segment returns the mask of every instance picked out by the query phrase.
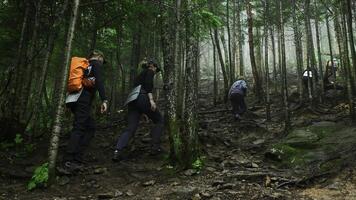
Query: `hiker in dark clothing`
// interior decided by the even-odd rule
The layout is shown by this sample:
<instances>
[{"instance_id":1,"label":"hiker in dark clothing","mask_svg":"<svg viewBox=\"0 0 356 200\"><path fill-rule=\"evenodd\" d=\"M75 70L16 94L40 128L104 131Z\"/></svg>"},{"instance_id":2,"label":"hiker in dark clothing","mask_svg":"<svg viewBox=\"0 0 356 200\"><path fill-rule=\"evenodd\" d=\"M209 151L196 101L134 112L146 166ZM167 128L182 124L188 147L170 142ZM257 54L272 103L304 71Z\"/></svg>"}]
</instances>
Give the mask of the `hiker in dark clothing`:
<instances>
[{"instance_id":1,"label":"hiker in dark clothing","mask_svg":"<svg viewBox=\"0 0 356 200\"><path fill-rule=\"evenodd\" d=\"M318 80L318 76L317 72L315 68L311 68L309 67L305 70L304 71L302 75L302 79L304 88L304 91L309 91L308 89L308 85L310 81L310 87L313 92L313 81L316 80L316 81ZM307 92L306 94L308 94Z\"/></svg>"},{"instance_id":2,"label":"hiker in dark clothing","mask_svg":"<svg viewBox=\"0 0 356 200\"><path fill-rule=\"evenodd\" d=\"M246 96L247 92L247 85L244 79L244 77L240 77L236 82L234 82L229 91L229 98L231 102L233 109L234 118L237 120L240 120L242 115L246 112L247 109L244 98Z\"/></svg>"},{"instance_id":3,"label":"hiker in dark clothing","mask_svg":"<svg viewBox=\"0 0 356 200\"><path fill-rule=\"evenodd\" d=\"M140 117L143 113L151 119L155 125L151 131L152 143L151 150L151 154L154 155L159 154L162 150L160 147L160 138L163 132L163 118L161 114L157 108L156 104L153 98L152 92L154 84L153 82L155 74L160 71L155 61L151 60L146 64L142 65L143 70L138 76L135 81L134 85L137 89L137 87L141 86L137 98L128 103L128 126L121 135L117 143L115 152L114 153L113 161L119 161L123 159L123 151L127 145L129 141L133 136L138 128Z\"/></svg>"},{"instance_id":4,"label":"hiker in dark clothing","mask_svg":"<svg viewBox=\"0 0 356 200\"><path fill-rule=\"evenodd\" d=\"M85 78L90 79L95 81L94 88L88 88L84 86L81 92L79 97L76 102L68 103L67 105L71 110L74 116L73 128L71 134L65 154L63 158L64 166L68 171L72 171L78 169L82 167L84 162L83 159L83 154L89 143L93 137L96 129L94 120L91 116L91 105L93 100L95 96L96 91L98 90L100 97L102 101L101 108L101 113L107 112L108 103L105 92L103 77L102 73L102 69L104 61L104 55L99 51L93 51L89 56L89 65L88 69L84 71Z\"/></svg>"}]
</instances>

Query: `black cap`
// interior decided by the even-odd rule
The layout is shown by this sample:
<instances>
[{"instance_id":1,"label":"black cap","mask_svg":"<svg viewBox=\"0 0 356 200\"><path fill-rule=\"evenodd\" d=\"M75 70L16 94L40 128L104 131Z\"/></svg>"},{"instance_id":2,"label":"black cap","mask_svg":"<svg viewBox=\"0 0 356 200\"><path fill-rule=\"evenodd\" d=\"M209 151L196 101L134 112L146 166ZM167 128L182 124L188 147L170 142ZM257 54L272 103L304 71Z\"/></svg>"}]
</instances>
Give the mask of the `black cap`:
<instances>
[{"instance_id":1,"label":"black cap","mask_svg":"<svg viewBox=\"0 0 356 200\"><path fill-rule=\"evenodd\" d=\"M154 59L150 59L147 63L147 67L152 64L153 66L157 68L156 72L160 72L161 70L157 63Z\"/></svg>"}]
</instances>

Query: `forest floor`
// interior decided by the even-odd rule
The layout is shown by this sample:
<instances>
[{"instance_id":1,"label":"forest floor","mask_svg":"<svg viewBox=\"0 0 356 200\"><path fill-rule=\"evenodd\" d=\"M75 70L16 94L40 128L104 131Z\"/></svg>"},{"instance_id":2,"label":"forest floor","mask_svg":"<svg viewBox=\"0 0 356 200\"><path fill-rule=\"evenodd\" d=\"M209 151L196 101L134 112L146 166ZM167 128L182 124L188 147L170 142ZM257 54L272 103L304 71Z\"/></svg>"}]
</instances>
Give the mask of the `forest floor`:
<instances>
[{"instance_id":1,"label":"forest floor","mask_svg":"<svg viewBox=\"0 0 356 200\"><path fill-rule=\"evenodd\" d=\"M151 157L148 153L150 137L149 132L149 123L143 121L130 146L130 153L128 159L117 163L111 161L114 144L121 130L125 127L124 116L108 122L99 124L96 136L93 141L88 154L88 163L85 170L74 176L61 175L57 177L57 183L49 187L27 191L26 186L31 176L35 166L41 164L47 155L47 139L40 140L33 155L25 158L17 159L14 151L2 151L0 155L0 199L54 199L58 200L81 199L145 199L160 200L191 199L195 200L204 199L220 200L238 199L356 199L356 173L353 169L353 165L344 165L335 172L321 174L293 173L298 170L282 167L272 160L267 158L266 153L271 146L285 137L281 115L281 108L277 102L271 107L274 111L272 121L267 123L264 119L264 108L254 104L252 99L248 97L249 111L241 121L235 121L224 105L213 106L210 102L199 102L203 105L199 112L199 134L204 164L201 170L191 169L179 171L168 165L167 156ZM338 111L342 104L338 103L329 108L338 112L312 113L302 107L295 106L292 119L292 128L305 127L311 124L326 122L341 123L345 126L349 126L346 113ZM166 134L163 147L168 151L168 140ZM65 147L65 138L60 139L64 142L60 147L60 154Z\"/></svg>"}]
</instances>

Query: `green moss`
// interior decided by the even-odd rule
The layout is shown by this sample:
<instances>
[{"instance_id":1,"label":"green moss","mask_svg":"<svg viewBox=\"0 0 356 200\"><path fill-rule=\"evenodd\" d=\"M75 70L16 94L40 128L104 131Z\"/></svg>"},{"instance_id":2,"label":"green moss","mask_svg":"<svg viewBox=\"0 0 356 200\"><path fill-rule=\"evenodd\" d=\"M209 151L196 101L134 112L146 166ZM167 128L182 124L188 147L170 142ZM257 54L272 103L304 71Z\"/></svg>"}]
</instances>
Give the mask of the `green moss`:
<instances>
[{"instance_id":1,"label":"green moss","mask_svg":"<svg viewBox=\"0 0 356 200\"><path fill-rule=\"evenodd\" d=\"M305 165L305 161L303 157L305 150L300 149L292 147L287 144L280 143L272 146L272 147L269 152L278 157L277 158L282 162L280 162L281 166L292 167Z\"/></svg>"},{"instance_id":2,"label":"green moss","mask_svg":"<svg viewBox=\"0 0 356 200\"><path fill-rule=\"evenodd\" d=\"M333 134L339 130L340 130L341 127L335 126L312 126L308 129L310 129L310 131L316 134L321 138L324 138L330 136L332 134Z\"/></svg>"},{"instance_id":3,"label":"green moss","mask_svg":"<svg viewBox=\"0 0 356 200\"><path fill-rule=\"evenodd\" d=\"M332 170L336 170L340 168L343 162L343 160L341 159L334 159L336 160L331 160L327 162L321 164L320 167L320 171L325 172Z\"/></svg>"}]
</instances>

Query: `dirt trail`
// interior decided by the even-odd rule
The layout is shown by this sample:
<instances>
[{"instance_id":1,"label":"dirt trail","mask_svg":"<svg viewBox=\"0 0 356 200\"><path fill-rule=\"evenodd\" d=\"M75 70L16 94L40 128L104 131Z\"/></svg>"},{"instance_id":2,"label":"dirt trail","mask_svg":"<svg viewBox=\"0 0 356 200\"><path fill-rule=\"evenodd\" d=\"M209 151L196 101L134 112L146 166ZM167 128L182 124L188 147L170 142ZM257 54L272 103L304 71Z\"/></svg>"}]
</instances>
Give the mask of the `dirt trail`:
<instances>
[{"instance_id":1,"label":"dirt trail","mask_svg":"<svg viewBox=\"0 0 356 200\"><path fill-rule=\"evenodd\" d=\"M267 160L264 155L268 145L274 142L283 132L280 120L271 121L267 125L263 117L263 108L250 105L250 112L246 114L243 120L239 122L234 121L231 115L224 112L205 112L215 110L217 111L227 109L222 105L216 107L206 106L200 110L200 127L199 131L202 152L205 157L203 170L193 170L177 171L168 165L166 156L152 157L148 155L150 137L148 124L143 123L130 146L130 153L128 159L119 163L112 163L111 158L114 144L119 133L125 123L121 122L114 126L110 123L99 125L98 132L91 146L88 156L88 166L85 171L75 176L59 176L56 184L45 189L38 189L32 192L25 191L28 178L22 178L30 175L29 171L33 170L33 165L38 165L46 155L46 145L39 145L35 156L23 163L15 159L10 166L9 157L2 154L3 159L0 163L0 169L13 168L11 176L11 170L2 170L0 180L0 199L59 199L63 200L76 199L146 199L150 200L169 199L191 199L195 200L204 199L331 199L354 199L356 195L352 191L356 188L354 173L346 169L336 176L328 177L324 180L318 179L318 181L305 188L296 187L292 175L288 169L284 170ZM13 178L17 174L24 172L24 177ZM166 135L164 148L168 150ZM62 145L61 150L66 146Z\"/></svg>"}]
</instances>

